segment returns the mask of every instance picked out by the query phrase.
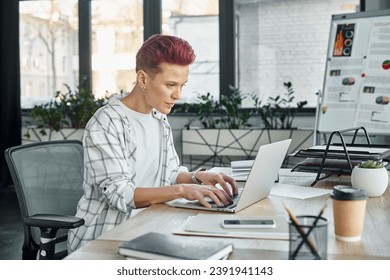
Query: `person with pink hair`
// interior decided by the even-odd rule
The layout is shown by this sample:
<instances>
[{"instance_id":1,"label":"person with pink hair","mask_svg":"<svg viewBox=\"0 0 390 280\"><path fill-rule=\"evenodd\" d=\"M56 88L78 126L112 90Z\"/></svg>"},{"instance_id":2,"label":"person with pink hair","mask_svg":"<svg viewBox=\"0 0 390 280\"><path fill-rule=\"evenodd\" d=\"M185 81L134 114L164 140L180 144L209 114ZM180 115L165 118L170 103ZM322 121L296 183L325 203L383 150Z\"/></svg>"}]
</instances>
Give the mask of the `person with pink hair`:
<instances>
[{"instance_id":1,"label":"person with pink hair","mask_svg":"<svg viewBox=\"0 0 390 280\"><path fill-rule=\"evenodd\" d=\"M202 169L192 172L180 164L178 156L175 150L171 127L166 116L181 96L183 86L188 82L189 66L195 59L194 51L188 42L178 37L167 35L153 35L143 43L136 56L136 82L130 93L111 97L108 104L98 110L88 122L83 138L84 154L84 194L78 204L76 216L85 219L85 224L79 228L70 230L68 236L68 253L72 252L107 231L128 219L134 209L144 208L157 203L163 203L178 198L185 198L189 200L197 200L206 207L212 207L206 198L210 198L218 207L232 203L232 197L238 194L237 184L234 179L222 173L209 172ZM218 183L222 188L215 187Z\"/></svg>"}]
</instances>

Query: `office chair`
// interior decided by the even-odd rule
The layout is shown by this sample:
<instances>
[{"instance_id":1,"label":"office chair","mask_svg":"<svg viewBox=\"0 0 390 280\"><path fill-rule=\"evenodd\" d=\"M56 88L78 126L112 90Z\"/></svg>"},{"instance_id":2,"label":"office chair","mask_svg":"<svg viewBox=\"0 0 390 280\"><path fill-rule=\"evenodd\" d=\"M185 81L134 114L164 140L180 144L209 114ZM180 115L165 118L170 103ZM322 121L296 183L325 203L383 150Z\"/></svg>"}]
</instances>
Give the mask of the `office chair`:
<instances>
[{"instance_id":1,"label":"office chair","mask_svg":"<svg viewBox=\"0 0 390 280\"><path fill-rule=\"evenodd\" d=\"M67 254L66 246L67 232L70 228L75 228L84 224L84 220L74 216L77 208L77 204L83 193L82 185L83 181L83 150L82 143L78 140L60 140L56 141L46 141L12 147L5 150L5 157L14 184L23 221L24 233L24 241L22 249L22 259L63 259Z\"/></svg>"}]
</instances>

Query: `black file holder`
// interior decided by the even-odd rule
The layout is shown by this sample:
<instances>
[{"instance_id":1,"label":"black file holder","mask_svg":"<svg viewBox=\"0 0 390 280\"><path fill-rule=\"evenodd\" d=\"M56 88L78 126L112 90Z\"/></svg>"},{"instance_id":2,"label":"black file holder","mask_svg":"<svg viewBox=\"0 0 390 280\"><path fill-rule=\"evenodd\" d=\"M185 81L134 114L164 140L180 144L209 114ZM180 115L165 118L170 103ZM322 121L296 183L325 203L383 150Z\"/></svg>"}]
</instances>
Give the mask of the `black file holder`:
<instances>
[{"instance_id":1,"label":"black file holder","mask_svg":"<svg viewBox=\"0 0 390 280\"><path fill-rule=\"evenodd\" d=\"M368 133L364 127L355 127L347 129L335 131L331 133L328 141L324 149L315 149L311 148L298 151L294 156L297 157L306 157L306 160L296 165L291 171L312 172L318 173L311 186L313 186L319 181L333 175L350 175L354 166L365 160L386 160L388 156L390 160L390 145L372 145ZM361 129L364 133L367 144L355 144L356 137ZM386 152L372 153L368 151L352 151L347 148L353 148L382 149ZM354 132L351 142L352 143L346 144L343 135L348 132ZM334 136L338 136L341 143L332 144L332 140ZM340 149L332 150L332 147L343 147ZM327 174L321 177L322 172L323 173Z\"/></svg>"}]
</instances>

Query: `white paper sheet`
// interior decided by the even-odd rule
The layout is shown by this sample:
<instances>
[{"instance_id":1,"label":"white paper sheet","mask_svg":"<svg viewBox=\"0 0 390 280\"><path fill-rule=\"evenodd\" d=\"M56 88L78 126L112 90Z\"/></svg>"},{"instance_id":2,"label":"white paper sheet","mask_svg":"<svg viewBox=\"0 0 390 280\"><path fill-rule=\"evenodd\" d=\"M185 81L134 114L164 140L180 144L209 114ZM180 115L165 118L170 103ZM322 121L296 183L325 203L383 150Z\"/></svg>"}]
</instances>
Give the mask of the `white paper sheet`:
<instances>
[{"instance_id":1,"label":"white paper sheet","mask_svg":"<svg viewBox=\"0 0 390 280\"><path fill-rule=\"evenodd\" d=\"M283 216L267 217L257 216L257 218L270 218L275 220L276 226L275 228L251 229L226 229L221 226L224 219L231 219L238 218L245 219L245 216L233 215L232 214L222 215L197 214L197 215L188 217L184 223L176 228L172 229L172 234L187 235L194 235L203 236L222 237L245 238L273 239L288 240L289 236L287 218ZM250 216L247 218L254 218L254 216Z\"/></svg>"},{"instance_id":2,"label":"white paper sheet","mask_svg":"<svg viewBox=\"0 0 390 280\"><path fill-rule=\"evenodd\" d=\"M301 199L305 199L319 196L326 195L332 192L332 191L333 190L310 187L304 187L300 186L281 183L275 183L271 191L271 195L279 196L284 197L288 197Z\"/></svg>"}]
</instances>

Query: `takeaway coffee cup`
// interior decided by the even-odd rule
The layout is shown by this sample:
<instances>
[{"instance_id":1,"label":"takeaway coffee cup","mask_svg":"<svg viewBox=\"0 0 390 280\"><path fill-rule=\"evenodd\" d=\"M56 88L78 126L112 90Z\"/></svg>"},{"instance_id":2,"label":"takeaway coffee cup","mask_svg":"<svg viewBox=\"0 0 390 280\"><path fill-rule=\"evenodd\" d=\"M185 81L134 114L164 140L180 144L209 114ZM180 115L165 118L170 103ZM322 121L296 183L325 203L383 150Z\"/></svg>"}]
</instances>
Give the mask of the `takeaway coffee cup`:
<instances>
[{"instance_id":1,"label":"takeaway coffee cup","mask_svg":"<svg viewBox=\"0 0 390 280\"><path fill-rule=\"evenodd\" d=\"M333 207L334 227L336 239L342 241L351 242L358 241L361 239L364 223L367 199L368 197L366 191L348 186L343 186L339 185L334 187L331 196L333 203Z\"/></svg>"}]
</instances>

